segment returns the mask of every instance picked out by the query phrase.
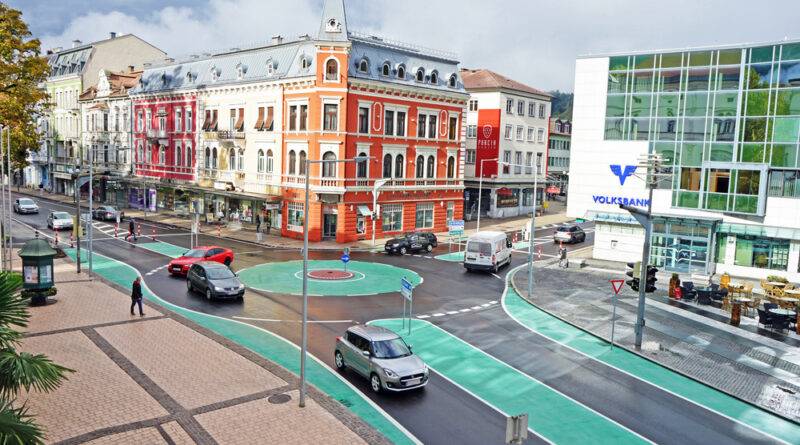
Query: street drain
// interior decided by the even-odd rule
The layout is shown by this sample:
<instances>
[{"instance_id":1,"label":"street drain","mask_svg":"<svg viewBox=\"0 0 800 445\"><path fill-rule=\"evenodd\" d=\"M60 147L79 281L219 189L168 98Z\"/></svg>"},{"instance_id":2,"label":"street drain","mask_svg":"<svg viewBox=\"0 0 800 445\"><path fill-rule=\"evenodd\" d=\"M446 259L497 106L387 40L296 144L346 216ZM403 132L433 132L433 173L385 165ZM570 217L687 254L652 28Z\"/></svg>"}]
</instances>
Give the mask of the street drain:
<instances>
[{"instance_id":1,"label":"street drain","mask_svg":"<svg viewBox=\"0 0 800 445\"><path fill-rule=\"evenodd\" d=\"M345 399L338 399L338 402L345 406L346 407L351 407L352 405L352 404L349 400Z\"/></svg>"},{"instance_id":2,"label":"street drain","mask_svg":"<svg viewBox=\"0 0 800 445\"><path fill-rule=\"evenodd\" d=\"M267 399L269 403L276 404L281 404L289 402L291 400L291 396L287 394L276 394L271 396Z\"/></svg>"},{"instance_id":3,"label":"street drain","mask_svg":"<svg viewBox=\"0 0 800 445\"><path fill-rule=\"evenodd\" d=\"M777 386L778 389L784 392L791 394L795 394L797 393L793 390L792 389L781 386Z\"/></svg>"}]
</instances>

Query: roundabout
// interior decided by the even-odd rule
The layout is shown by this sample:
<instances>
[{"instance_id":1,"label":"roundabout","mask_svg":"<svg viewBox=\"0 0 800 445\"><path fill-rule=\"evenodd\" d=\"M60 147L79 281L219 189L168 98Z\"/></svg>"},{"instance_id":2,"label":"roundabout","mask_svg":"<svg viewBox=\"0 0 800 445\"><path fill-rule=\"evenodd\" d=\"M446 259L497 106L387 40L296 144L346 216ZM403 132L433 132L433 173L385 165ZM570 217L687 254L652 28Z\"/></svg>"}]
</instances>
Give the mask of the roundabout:
<instances>
[{"instance_id":1,"label":"roundabout","mask_svg":"<svg viewBox=\"0 0 800 445\"><path fill-rule=\"evenodd\" d=\"M410 270L385 264L354 261L348 262L346 274L342 262L335 260L311 260L308 267L308 293L312 295L331 296L352 296L399 292L401 279L405 277L416 287L423 279L416 273ZM261 264L239 271L239 278L248 287L262 291L298 295L302 295L302 260Z\"/></svg>"}]
</instances>

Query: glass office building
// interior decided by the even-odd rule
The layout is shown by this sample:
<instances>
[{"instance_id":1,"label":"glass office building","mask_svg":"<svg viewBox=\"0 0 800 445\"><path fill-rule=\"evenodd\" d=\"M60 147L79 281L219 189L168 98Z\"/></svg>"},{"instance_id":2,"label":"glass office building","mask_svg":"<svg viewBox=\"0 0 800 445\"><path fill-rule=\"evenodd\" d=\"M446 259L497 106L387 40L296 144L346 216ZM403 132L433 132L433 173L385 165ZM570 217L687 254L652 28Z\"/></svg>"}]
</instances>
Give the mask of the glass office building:
<instances>
[{"instance_id":1,"label":"glass office building","mask_svg":"<svg viewBox=\"0 0 800 445\"><path fill-rule=\"evenodd\" d=\"M672 51L659 51L577 59L575 132L583 126L579 119L595 120L604 115L604 122L586 122L603 128L602 134L587 134L584 140L574 134L573 159L583 154L597 158L603 157L591 140L600 138L611 147L626 142L639 142L642 151L661 154L665 161L654 202L654 212L664 216L654 225L651 255L655 263L669 270L712 273L726 270L739 275L762 276L766 270L796 276L800 270L800 209L798 142L800 138L800 41ZM605 75L605 109L600 110L596 100L589 100L601 84L596 76ZM587 206L577 201L572 212L576 217Z\"/></svg>"}]
</instances>

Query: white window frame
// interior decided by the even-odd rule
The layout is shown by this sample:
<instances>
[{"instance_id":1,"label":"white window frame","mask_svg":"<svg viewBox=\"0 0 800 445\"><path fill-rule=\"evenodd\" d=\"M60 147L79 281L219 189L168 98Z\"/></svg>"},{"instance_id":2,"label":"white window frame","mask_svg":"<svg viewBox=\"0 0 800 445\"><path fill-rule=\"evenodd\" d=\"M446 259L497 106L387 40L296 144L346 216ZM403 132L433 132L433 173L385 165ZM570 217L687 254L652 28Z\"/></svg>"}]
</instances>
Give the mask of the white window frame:
<instances>
[{"instance_id":1,"label":"white window frame","mask_svg":"<svg viewBox=\"0 0 800 445\"><path fill-rule=\"evenodd\" d=\"M383 117L385 121L385 113L389 111L393 112L393 136L400 137L406 137L408 133L408 114L409 106L389 105L384 106L384 115ZM403 126L403 134L398 134L398 112L404 113ZM382 131L385 132L385 127Z\"/></svg>"},{"instance_id":2,"label":"white window frame","mask_svg":"<svg viewBox=\"0 0 800 445\"><path fill-rule=\"evenodd\" d=\"M322 104L321 116L322 130L324 132L338 132L340 127L339 123L340 119L340 109L339 102L328 99L323 99ZM333 106L336 110L336 116L334 124L334 128L325 128L326 120L327 119L326 112L326 107ZM299 107L298 109L298 120L299 118Z\"/></svg>"},{"instance_id":3,"label":"white window frame","mask_svg":"<svg viewBox=\"0 0 800 445\"><path fill-rule=\"evenodd\" d=\"M193 156L192 149L191 145L189 141L186 141L184 145L185 161L186 161L184 165L186 167L192 168L193 166Z\"/></svg>"},{"instance_id":4,"label":"white window frame","mask_svg":"<svg viewBox=\"0 0 800 445\"><path fill-rule=\"evenodd\" d=\"M474 165L476 161L476 149L466 149L465 158L465 163L469 165Z\"/></svg>"},{"instance_id":5,"label":"white window frame","mask_svg":"<svg viewBox=\"0 0 800 445\"><path fill-rule=\"evenodd\" d=\"M178 107L175 111L174 123L173 124L175 133L176 132L180 132L182 127L182 110Z\"/></svg>"},{"instance_id":6,"label":"white window frame","mask_svg":"<svg viewBox=\"0 0 800 445\"><path fill-rule=\"evenodd\" d=\"M540 128L538 129L537 138L537 142L541 144L543 144L545 141L545 135L544 128Z\"/></svg>"},{"instance_id":7,"label":"white window frame","mask_svg":"<svg viewBox=\"0 0 800 445\"><path fill-rule=\"evenodd\" d=\"M303 226L305 215L305 208L304 203L298 202L287 202L287 230L297 232L303 231ZM298 219L298 213L300 216Z\"/></svg>"},{"instance_id":8,"label":"white window frame","mask_svg":"<svg viewBox=\"0 0 800 445\"><path fill-rule=\"evenodd\" d=\"M341 76L341 68L340 63L337 58L333 56L329 56L325 61L323 65L323 82L328 83L336 83L340 82ZM329 61L334 61L336 65L336 71L335 78L329 78L328 71L328 65Z\"/></svg>"},{"instance_id":9,"label":"white window frame","mask_svg":"<svg viewBox=\"0 0 800 445\"><path fill-rule=\"evenodd\" d=\"M185 112L184 114L186 119L185 123L186 123L184 132L193 132L192 121L193 115L191 107L186 107Z\"/></svg>"},{"instance_id":10,"label":"white window frame","mask_svg":"<svg viewBox=\"0 0 800 445\"><path fill-rule=\"evenodd\" d=\"M266 156L265 152L263 148L260 148L257 153L257 173L264 173L265 171Z\"/></svg>"},{"instance_id":11,"label":"white window frame","mask_svg":"<svg viewBox=\"0 0 800 445\"><path fill-rule=\"evenodd\" d=\"M174 164L176 166L181 166L183 161L182 156L183 156L182 151L182 142L180 141L175 141Z\"/></svg>"},{"instance_id":12,"label":"white window frame","mask_svg":"<svg viewBox=\"0 0 800 445\"><path fill-rule=\"evenodd\" d=\"M518 141L524 141L524 126L520 125L518 125L515 130L515 134L516 138L514 138Z\"/></svg>"},{"instance_id":13,"label":"white window frame","mask_svg":"<svg viewBox=\"0 0 800 445\"><path fill-rule=\"evenodd\" d=\"M528 104L528 116L531 117L536 117L536 102L533 102L533 101Z\"/></svg>"},{"instance_id":14,"label":"white window frame","mask_svg":"<svg viewBox=\"0 0 800 445\"><path fill-rule=\"evenodd\" d=\"M546 105L544 104L539 104L539 118L545 118L546 110Z\"/></svg>"},{"instance_id":15,"label":"white window frame","mask_svg":"<svg viewBox=\"0 0 800 445\"><path fill-rule=\"evenodd\" d=\"M381 227L383 232L401 232L403 229L403 204L384 204L381 209L382 216ZM395 228L390 226L387 230L387 220L391 220L394 223L399 223L399 227ZM392 218L388 218L390 213L393 215Z\"/></svg>"},{"instance_id":16,"label":"white window frame","mask_svg":"<svg viewBox=\"0 0 800 445\"><path fill-rule=\"evenodd\" d=\"M517 102L517 114L520 116L524 116L525 112L525 101L522 99L518 99Z\"/></svg>"},{"instance_id":17,"label":"white window frame","mask_svg":"<svg viewBox=\"0 0 800 445\"><path fill-rule=\"evenodd\" d=\"M527 141L530 142L535 142L535 127L528 127L527 130Z\"/></svg>"},{"instance_id":18,"label":"white window frame","mask_svg":"<svg viewBox=\"0 0 800 445\"><path fill-rule=\"evenodd\" d=\"M266 152L265 151L266 161L266 166L265 164L266 172L267 174L271 174L274 173L274 152L273 150L268 148Z\"/></svg>"},{"instance_id":19,"label":"white window frame","mask_svg":"<svg viewBox=\"0 0 800 445\"><path fill-rule=\"evenodd\" d=\"M432 229L435 224L434 219L435 215L434 212L434 202L417 202L415 208L415 229ZM422 219L421 217L422 225L417 225L420 221L420 213L422 213Z\"/></svg>"},{"instance_id":20,"label":"white window frame","mask_svg":"<svg viewBox=\"0 0 800 445\"><path fill-rule=\"evenodd\" d=\"M512 140L513 136L513 126L510 124L506 124L504 130L504 139L507 140Z\"/></svg>"},{"instance_id":21,"label":"white window frame","mask_svg":"<svg viewBox=\"0 0 800 445\"><path fill-rule=\"evenodd\" d=\"M506 99L506 113L509 114L513 114L514 100L509 98L510 99Z\"/></svg>"},{"instance_id":22,"label":"white window frame","mask_svg":"<svg viewBox=\"0 0 800 445\"><path fill-rule=\"evenodd\" d=\"M421 138L428 139L438 139L439 127L441 123L439 120L440 114L438 111L418 111L417 124L419 127L420 119L421 114L426 116L424 131L424 136ZM436 119L437 123L435 127L433 136L430 135L430 119L432 115ZM419 134L417 131L417 136L419 139Z\"/></svg>"},{"instance_id":23,"label":"white window frame","mask_svg":"<svg viewBox=\"0 0 800 445\"><path fill-rule=\"evenodd\" d=\"M236 154L237 167L236 170L240 172L244 172L244 149L242 148L238 148Z\"/></svg>"},{"instance_id":24,"label":"white window frame","mask_svg":"<svg viewBox=\"0 0 800 445\"><path fill-rule=\"evenodd\" d=\"M471 111L478 111L478 101L477 99L473 99L468 101L468 110Z\"/></svg>"}]
</instances>

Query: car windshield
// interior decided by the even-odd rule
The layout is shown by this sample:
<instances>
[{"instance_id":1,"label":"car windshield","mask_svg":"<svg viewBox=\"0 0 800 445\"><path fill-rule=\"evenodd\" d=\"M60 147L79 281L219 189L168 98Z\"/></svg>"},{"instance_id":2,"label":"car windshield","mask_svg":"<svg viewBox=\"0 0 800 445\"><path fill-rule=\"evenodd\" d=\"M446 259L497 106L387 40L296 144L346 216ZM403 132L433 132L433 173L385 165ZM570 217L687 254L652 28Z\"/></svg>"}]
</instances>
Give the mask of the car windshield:
<instances>
[{"instance_id":1,"label":"car windshield","mask_svg":"<svg viewBox=\"0 0 800 445\"><path fill-rule=\"evenodd\" d=\"M398 358L411 355L411 353L407 346L401 338L395 338L390 340L376 341L372 343L375 358L386 359Z\"/></svg>"},{"instance_id":2,"label":"car windshield","mask_svg":"<svg viewBox=\"0 0 800 445\"><path fill-rule=\"evenodd\" d=\"M183 257L194 258L202 258L204 255L206 251L205 249L193 249L188 251L183 254Z\"/></svg>"},{"instance_id":3,"label":"car windshield","mask_svg":"<svg viewBox=\"0 0 800 445\"><path fill-rule=\"evenodd\" d=\"M570 228L568 227L560 227L556 230L559 232L569 232L570 230Z\"/></svg>"},{"instance_id":4,"label":"car windshield","mask_svg":"<svg viewBox=\"0 0 800 445\"><path fill-rule=\"evenodd\" d=\"M20 199L19 202L20 204L27 205L31 205L35 204L32 200L28 199Z\"/></svg>"},{"instance_id":5,"label":"car windshield","mask_svg":"<svg viewBox=\"0 0 800 445\"><path fill-rule=\"evenodd\" d=\"M53 219L71 219L70 215L66 213L54 213L53 215Z\"/></svg>"},{"instance_id":6,"label":"car windshield","mask_svg":"<svg viewBox=\"0 0 800 445\"><path fill-rule=\"evenodd\" d=\"M233 278L235 275L229 269L222 267L215 267L206 269L206 274L209 279L222 279Z\"/></svg>"},{"instance_id":7,"label":"car windshield","mask_svg":"<svg viewBox=\"0 0 800 445\"><path fill-rule=\"evenodd\" d=\"M467 251L474 253L479 253L483 255L491 255L491 244L484 242L468 242Z\"/></svg>"}]
</instances>

